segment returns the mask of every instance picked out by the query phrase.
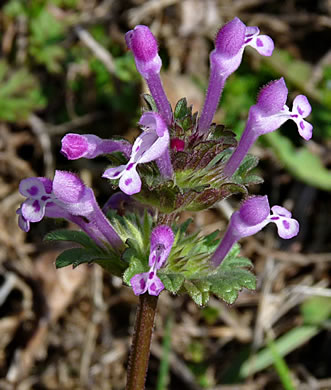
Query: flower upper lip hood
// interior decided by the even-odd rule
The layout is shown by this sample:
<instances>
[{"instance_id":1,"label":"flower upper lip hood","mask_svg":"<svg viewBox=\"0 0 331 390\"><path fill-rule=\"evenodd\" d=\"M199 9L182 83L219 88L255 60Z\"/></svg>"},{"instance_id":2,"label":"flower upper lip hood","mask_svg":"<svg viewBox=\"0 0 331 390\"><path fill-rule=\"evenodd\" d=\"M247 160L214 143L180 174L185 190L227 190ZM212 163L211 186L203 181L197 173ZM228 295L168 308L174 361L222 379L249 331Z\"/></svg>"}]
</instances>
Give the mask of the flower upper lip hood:
<instances>
[{"instance_id":1,"label":"flower upper lip hood","mask_svg":"<svg viewBox=\"0 0 331 390\"><path fill-rule=\"evenodd\" d=\"M156 39L148 27L143 25L138 25L132 30L126 33L125 38L128 48L133 52L135 60L136 66L139 72L144 78L148 79L154 74L159 74L162 64L162 62L158 54L158 47Z\"/></svg>"},{"instance_id":2,"label":"flower upper lip hood","mask_svg":"<svg viewBox=\"0 0 331 390\"><path fill-rule=\"evenodd\" d=\"M154 112L146 112L144 113L143 113L139 121L139 123L141 126L155 130L157 135L161 138L167 130L168 132L168 129L161 116L158 114Z\"/></svg>"},{"instance_id":3,"label":"flower upper lip hood","mask_svg":"<svg viewBox=\"0 0 331 390\"><path fill-rule=\"evenodd\" d=\"M100 155L107 154L114 152L119 151L123 153L128 157L131 153L132 146L128 141L124 140L104 140L95 135L91 134L87 134L79 135L81 134L68 133L62 138L61 143L62 143L61 152L66 158L70 160L74 160L82 158L92 159Z\"/></svg>"},{"instance_id":4,"label":"flower upper lip hood","mask_svg":"<svg viewBox=\"0 0 331 390\"><path fill-rule=\"evenodd\" d=\"M157 41L152 33L148 27L144 25L137 25L134 29L127 32L125 36L126 43L129 49L133 51L135 57L140 61L146 62L151 61L158 55L158 46Z\"/></svg>"},{"instance_id":5,"label":"flower upper lip hood","mask_svg":"<svg viewBox=\"0 0 331 390\"><path fill-rule=\"evenodd\" d=\"M256 105L261 111L267 115L272 115L277 113L281 111L286 103L287 98L288 94L288 90L286 86L284 78L283 77L278 80L271 81L271 82L262 88L258 96Z\"/></svg>"},{"instance_id":6,"label":"flower upper lip hood","mask_svg":"<svg viewBox=\"0 0 331 390\"><path fill-rule=\"evenodd\" d=\"M258 196L247 199L239 210L240 218L248 225L256 225L260 223L266 219L270 212L270 208L269 203L267 196Z\"/></svg>"},{"instance_id":7,"label":"flower upper lip hood","mask_svg":"<svg viewBox=\"0 0 331 390\"><path fill-rule=\"evenodd\" d=\"M242 47L245 42L245 37L246 27L244 23L237 17L229 22L219 30L215 40L215 47L217 52L221 54L225 57L231 57L236 55Z\"/></svg>"}]
</instances>

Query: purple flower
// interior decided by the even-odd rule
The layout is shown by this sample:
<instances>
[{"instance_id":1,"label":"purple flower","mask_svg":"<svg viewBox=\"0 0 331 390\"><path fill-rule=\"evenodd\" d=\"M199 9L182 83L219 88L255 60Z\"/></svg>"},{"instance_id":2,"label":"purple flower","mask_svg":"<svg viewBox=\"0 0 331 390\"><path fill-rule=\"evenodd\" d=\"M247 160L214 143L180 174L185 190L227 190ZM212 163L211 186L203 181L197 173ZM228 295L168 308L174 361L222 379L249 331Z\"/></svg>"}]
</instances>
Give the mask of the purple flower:
<instances>
[{"instance_id":1,"label":"purple flower","mask_svg":"<svg viewBox=\"0 0 331 390\"><path fill-rule=\"evenodd\" d=\"M232 247L239 239L256 234L258 232L269 223L273 222L277 225L278 235L284 239L289 239L297 235L299 231L299 224L295 219L291 218L292 214L286 209L280 206L273 206L270 211L270 208L267 196L254 196L246 200L238 211L234 212L231 218L226 232L220 244L211 259L211 263L216 267L220 265Z\"/></svg>"},{"instance_id":2,"label":"purple flower","mask_svg":"<svg viewBox=\"0 0 331 390\"><path fill-rule=\"evenodd\" d=\"M170 227L166 225L159 225L151 232L151 243L149 261L150 270L148 272L137 274L131 278L130 282L135 295L139 295L144 294L147 290L150 295L158 296L164 288L163 284L156 274L157 270L164 266L170 253L174 240L174 235Z\"/></svg>"},{"instance_id":3,"label":"purple flower","mask_svg":"<svg viewBox=\"0 0 331 390\"><path fill-rule=\"evenodd\" d=\"M125 36L126 43L128 48L133 52L136 64L137 69L142 76L147 79L150 75L155 73L159 73L162 65L162 61L158 54L158 45L156 39L148 27L143 25L137 25L134 29L127 32Z\"/></svg>"},{"instance_id":4,"label":"purple flower","mask_svg":"<svg viewBox=\"0 0 331 390\"><path fill-rule=\"evenodd\" d=\"M274 48L274 44L271 38L265 35L259 35L259 31L258 27L247 27L239 18L235 18L220 29L216 37L215 44L215 48L210 55L210 62L211 66L209 83L206 97L202 112L199 121L198 130L200 134L208 130L216 111L223 88L226 80L239 66L242 60L243 53L246 46L250 46L256 49L262 56L271 56Z\"/></svg>"},{"instance_id":5,"label":"purple flower","mask_svg":"<svg viewBox=\"0 0 331 390\"><path fill-rule=\"evenodd\" d=\"M27 198L17 211L19 218L19 225L25 232L29 231L31 222L39 222L44 216L52 218L64 218L77 224L83 230L98 244L102 246L108 243L114 248L118 248L123 246L123 242L110 224L108 220L102 212L95 198L93 191L83 183L79 177L72 173L63 171L56 171L53 181L46 178L42 178L35 177L22 180L19 187L20 193Z\"/></svg>"},{"instance_id":6,"label":"purple flower","mask_svg":"<svg viewBox=\"0 0 331 390\"><path fill-rule=\"evenodd\" d=\"M67 159L71 160L75 160L81 158L92 159L100 155L107 154L118 151L122 152L128 157L131 153L131 145L128 141L122 140L104 140L95 135L91 134L87 134L83 135L70 133L65 135L62 139L62 144L61 153L65 155Z\"/></svg>"},{"instance_id":7,"label":"purple flower","mask_svg":"<svg viewBox=\"0 0 331 390\"><path fill-rule=\"evenodd\" d=\"M313 126L303 119L311 113L311 107L307 98L303 95L299 95L294 99L292 112L286 104L288 92L284 79L282 78L269 83L261 91L257 99L257 103L250 108L249 114L245 129L237 147L231 156L226 165L223 172L227 177L231 177L237 169L250 148L259 136L276 130L285 122L290 119L294 121L297 125L299 133L305 140L309 140L312 135Z\"/></svg>"},{"instance_id":8,"label":"purple flower","mask_svg":"<svg viewBox=\"0 0 331 390\"><path fill-rule=\"evenodd\" d=\"M168 151L169 143L169 133L166 125L159 114L152 112L145 112L142 116L139 122L145 129L141 135L137 137L137 138L133 145L131 157L126 165L122 165L114 168L108 168L102 176L111 179L120 179L119 183L119 187L125 194L130 195L137 194L141 189L141 180L136 169L138 164L145 163L158 159Z\"/></svg>"},{"instance_id":9,"label":"purple flower","mask_svg":"<svg viewBox=\"0 0 331 390\"><path fill-rule=\"evenodd\" d=\"M168 125L171 125L173 119L171 107L163 88L161 80L159 75L162 64L161 59L158 54L158 47L156 39L148 27L143 25L137 25L134 29L127 32L125 36L126 42L128 47L133 53L137 69L147 83L150 91L154 99L160 114Z\"/></svg>"}]
</instances>

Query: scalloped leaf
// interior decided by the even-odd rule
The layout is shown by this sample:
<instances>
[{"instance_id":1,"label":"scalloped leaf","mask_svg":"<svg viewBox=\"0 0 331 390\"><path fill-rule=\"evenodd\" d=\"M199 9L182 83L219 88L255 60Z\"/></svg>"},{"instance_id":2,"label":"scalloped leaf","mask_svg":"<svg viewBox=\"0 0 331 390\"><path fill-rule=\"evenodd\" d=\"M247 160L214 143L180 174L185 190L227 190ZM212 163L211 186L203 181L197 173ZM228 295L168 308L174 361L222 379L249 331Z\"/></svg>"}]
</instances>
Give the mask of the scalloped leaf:
<instances>
[{"instance_id":1,"label":"scalloped leaf","mask_svg":"<svg viewBox=\"0 0 331 390\"><path fill-rule=\"evenodd\" d=\"M259 184L263 182L263 179L260 177L251 173L252 170L257 166L259 161L258 157L249 154L247 155L246 155L243 161L240 166L232 177L231 180L237 183L242 185Z\"/></svg>"},{"instance_id":2,"label":"scalloped leaf","mask_svg":"<svg viewBox=\"0 0 331 390\"><path fill-rule=\"evenodd\" d=\"M209 294L210 284L207 280L186 280L184 283L184 287L185 289L196 304L200 306L205 306L208 302L209 298Z\"/></svg>"},{"instance_id":3,"label":"scalloped leaf","mask_svg":"<svg viewBox=\"0 0 331 390\"><path fill-rule=\"evenodd\" d=\"M176 293L179 291L183 284L185 279L183 275L179 274L168 274L162 273L162 270L157 273L157 274L164 285L166 289L172 293Z\"/></svg>"},{"instance_id":4,"label":"scalloped leaf","mask_svg":"<svg viewBox=\"0 0 331 390\"><path fill-rule=\"evenodd\" d=\"M229 304L233 304L237 298L240 291L244 288L252 290L256 289L256 279L254 274L248 270L253 267L251 260L243 257L239 257L240 249L239 245L235 245L220 266L216 269L211 267L209 262L210 256L215 250L218 245L217 231L205 237L199 237L197 233L192 235L186 235L187 221L176 232L174 247L168 259L167 265L164 269L160 270L159 276L162 281L166 289L173 293L186 291L198 305L206 305L209 299L210 292L214 294ZM175 287L173 280L178 281ZM167 278L171 278L170 282Z\"/></svg>"},{"instance_id":5,"label":"scalloped leaf","mask_svg":"<svg viewBox=\"0 0 331 390\"><path fill-rule=\"evenodd\" d=\"M230 304L234 303L238 297L239 292L244 288L252 290L256 290L256 279L254 275L249 271L245 269L239 268L228 270L225 271L221 270L213 277L208 278L208 280L211 284L210 287L210 291L220 298L226 302Z\"/></svg>"},{"instance_id":6,"label":"scalloped leaf","mask_svg":"<svg viewBox=\"0 0 331 390\"><path fill-rule=\"evenodd\" d=\"M61 253L57 258L55 263L57 268L61 268L72 265L74 268L84 263L90 263L95 262L102 266L105 265L104 267L114 275L120 276L126 267L126 264L117 256L113 254L109 253L103 253L97 252L91 249L79 248L71 248Z\"/></svg>"},{"instance_id":7,"label":"scalloped leaf","mask_svg":"<svg viewBox=\"0 0 331 390\"><path fill-rule=\"evenodd\" d=\"M59 229L59 230L52 231L45 235L44 240L47 241L68 241L77 243L81 245L85 248L89 248L95 250L96 250L100 249L92 239L85 233L81 231L67 230L63 229Z\"/></svg>"}]
</instances>

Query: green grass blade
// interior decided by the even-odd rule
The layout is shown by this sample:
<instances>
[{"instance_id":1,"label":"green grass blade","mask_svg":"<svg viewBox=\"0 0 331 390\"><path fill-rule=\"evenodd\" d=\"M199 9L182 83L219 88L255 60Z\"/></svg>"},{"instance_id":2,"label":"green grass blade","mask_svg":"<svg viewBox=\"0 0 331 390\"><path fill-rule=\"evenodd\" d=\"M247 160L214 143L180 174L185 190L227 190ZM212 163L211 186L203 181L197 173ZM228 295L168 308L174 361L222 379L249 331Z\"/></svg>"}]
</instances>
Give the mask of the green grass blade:
<instances>
[{"instance_id":1,"label":"green grass blade","mask_svg":"<svg viewBox=\"0 0 331 390\"><path fill-rule=\"evenodd\" d=\"M291 377L290 371L285 361L281 355L279 353L277 347L274 342L271 338L268 342L268 347L274 361L274 366L284 387L285 390L296 390L293 384Z\"/></svg>"},{"instance_id":2,"label":"green grass blade","mask_svg":"<svg viewBox=\"0 0 331 390\"><path fill-rule=\"evenodd\" d=\"M320 329L318 326L311 326L305 325L293 329L288 332L275 341L275 344L277 348L278 354L283 357L308 341L317 334L319 333ZM265 348L253 356L249 359L241 366L239 375L241 378L245 378L254 374L268 367L274 363L274 358L269 348Z\"/></svg>"},{"instance_id":3,"label":"green grass blade","mask_svg":"<svg viewBox=\"0 0 331 390\"><path fill-rule=\"evenodd\" d=\"M171 348L171 332L173 321L172 317L170 315L166 322L165 331L163 341L162 349L163 351L159 370L157 383L156 390L166 390L168 386L169 378L169 359Z\"/></svg>"}]
</instances>

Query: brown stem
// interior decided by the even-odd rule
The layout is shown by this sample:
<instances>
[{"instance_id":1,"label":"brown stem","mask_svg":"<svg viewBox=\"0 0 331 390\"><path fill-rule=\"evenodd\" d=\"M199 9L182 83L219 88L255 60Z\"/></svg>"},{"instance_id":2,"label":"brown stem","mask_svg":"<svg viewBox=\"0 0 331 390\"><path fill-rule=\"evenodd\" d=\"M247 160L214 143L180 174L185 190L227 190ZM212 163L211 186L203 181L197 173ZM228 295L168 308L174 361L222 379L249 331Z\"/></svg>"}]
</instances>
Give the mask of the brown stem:
<instances>
[{"instance_id":1,"label":"brown stem","mask_svg":"<svg viewBox=\"0 0 331 390\"><path fill-rule=\"evenodd\" d=\"M130 353L128 366L126 390L142 390L144 389L150 353L150 347L156 310L158 298L157 296L152 296L147 293L139 296L140 300L136 315L134 331Z\"/></svg>"}]
</instances>

